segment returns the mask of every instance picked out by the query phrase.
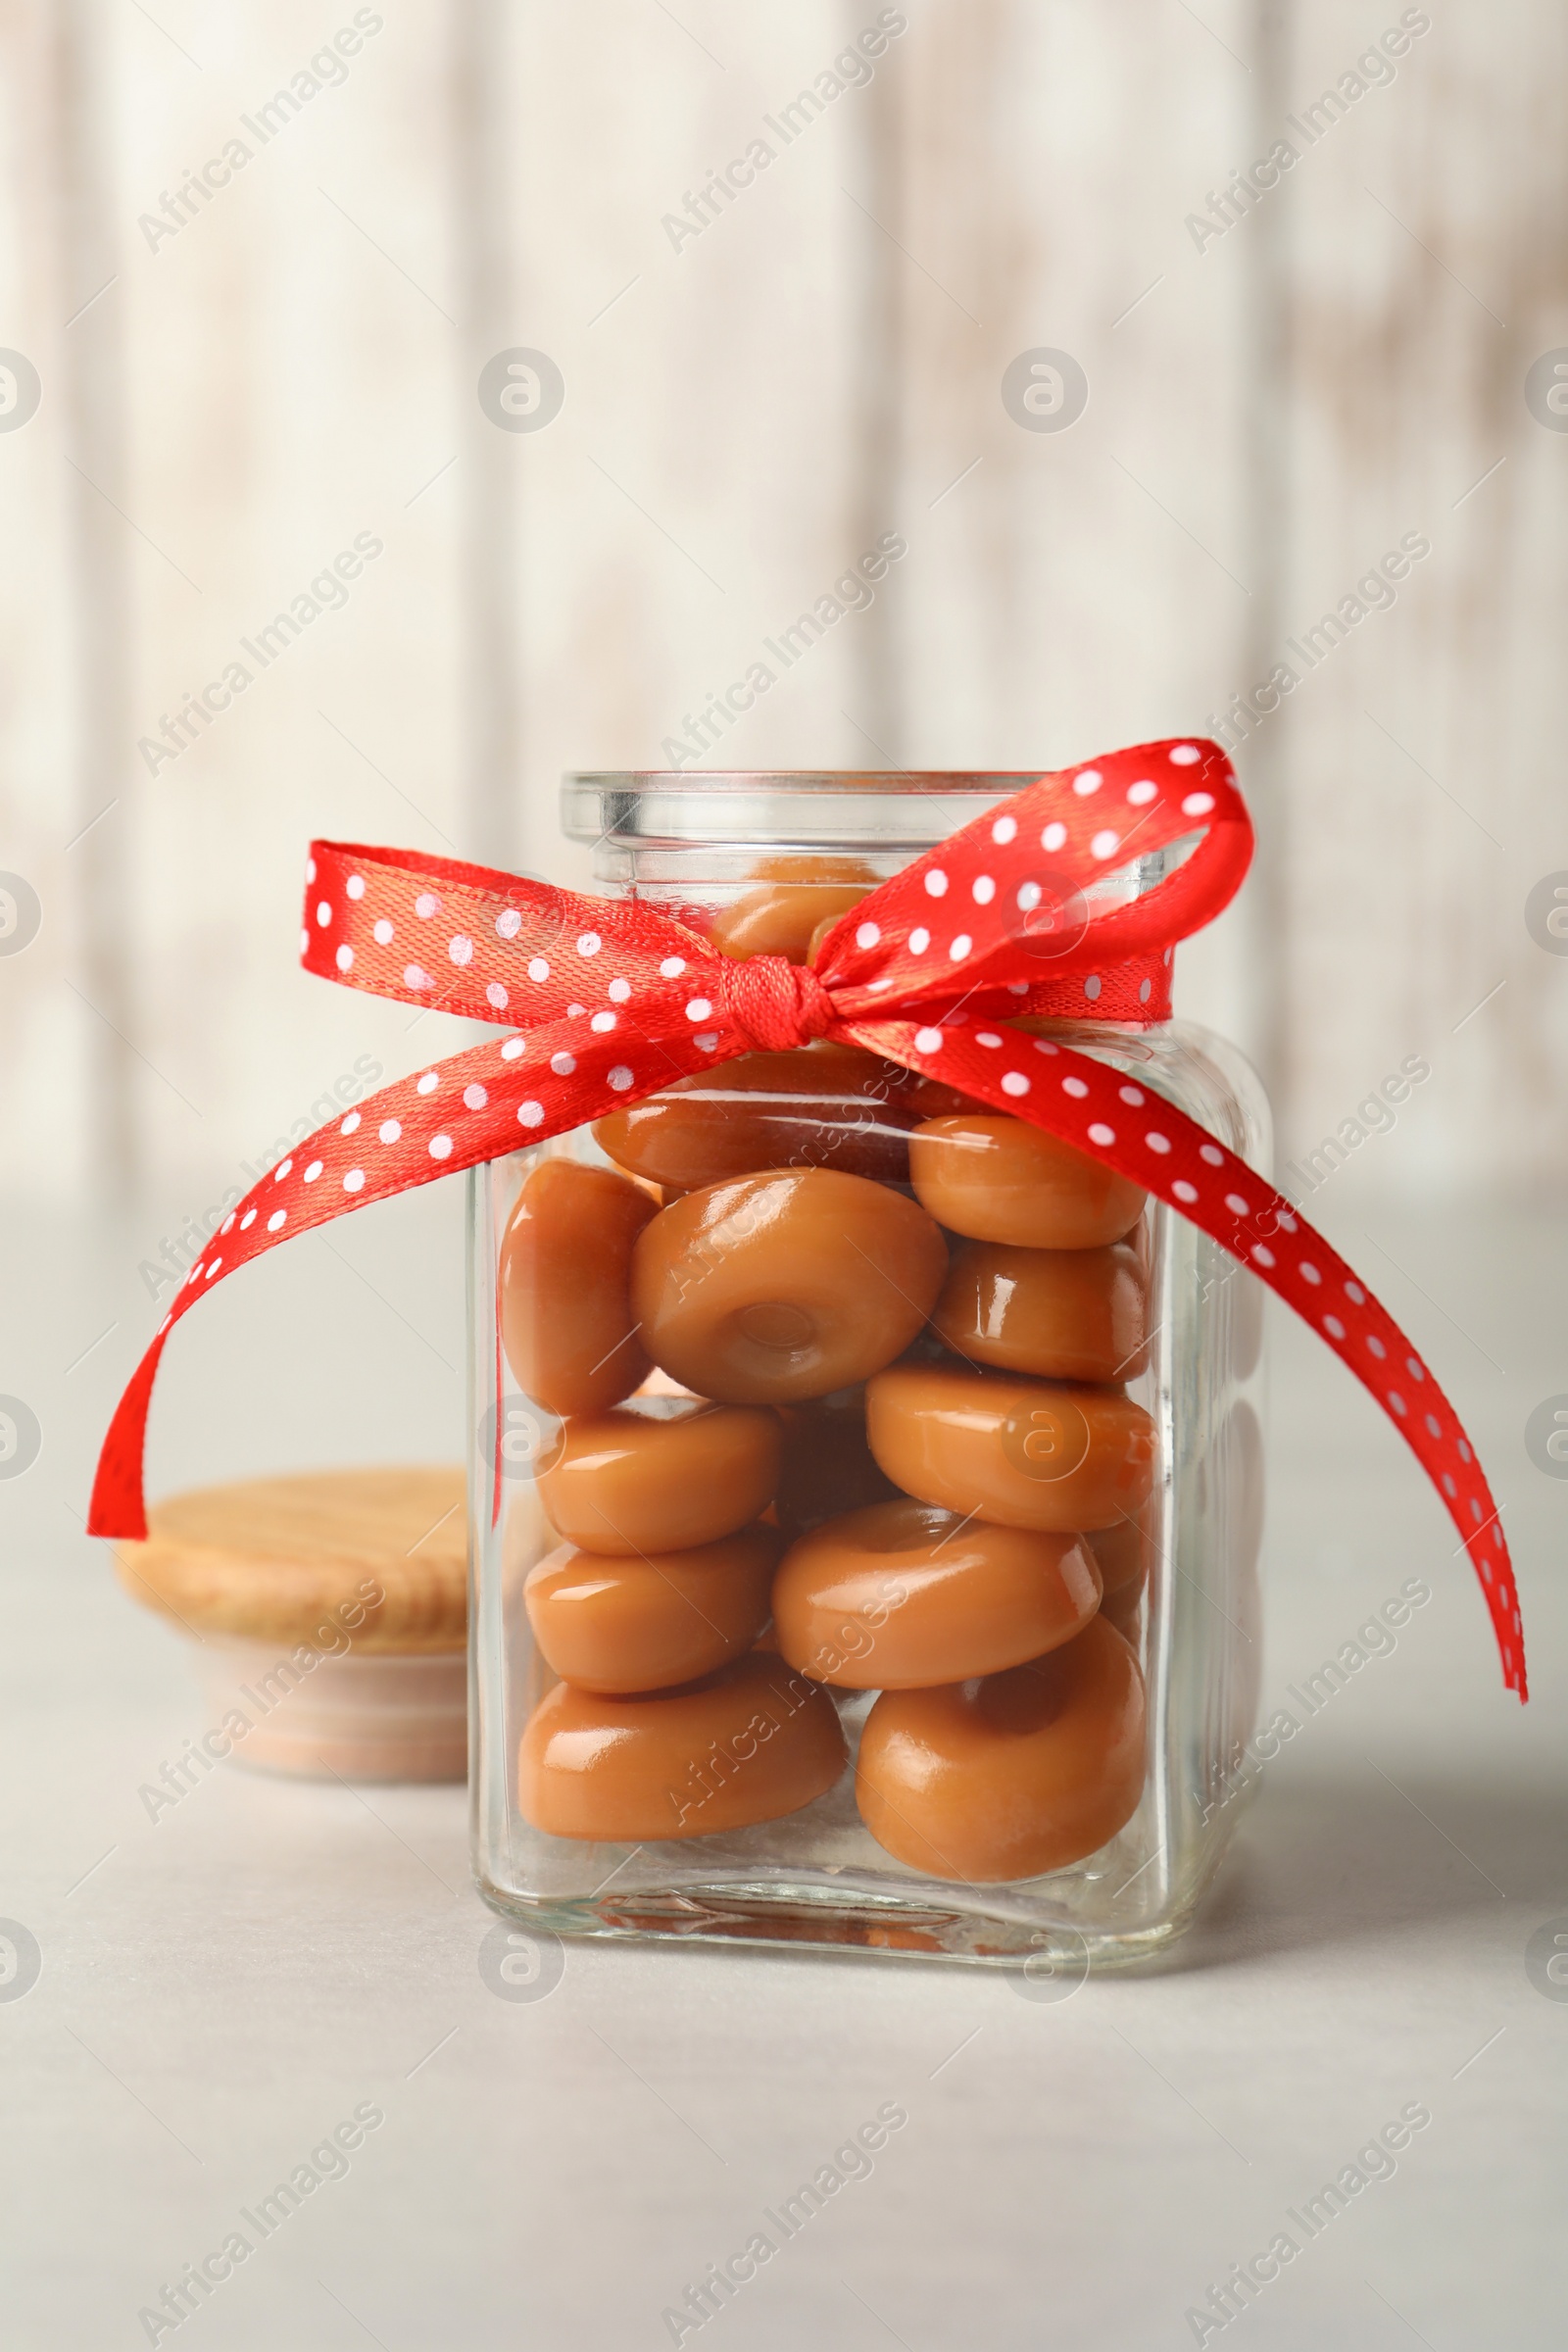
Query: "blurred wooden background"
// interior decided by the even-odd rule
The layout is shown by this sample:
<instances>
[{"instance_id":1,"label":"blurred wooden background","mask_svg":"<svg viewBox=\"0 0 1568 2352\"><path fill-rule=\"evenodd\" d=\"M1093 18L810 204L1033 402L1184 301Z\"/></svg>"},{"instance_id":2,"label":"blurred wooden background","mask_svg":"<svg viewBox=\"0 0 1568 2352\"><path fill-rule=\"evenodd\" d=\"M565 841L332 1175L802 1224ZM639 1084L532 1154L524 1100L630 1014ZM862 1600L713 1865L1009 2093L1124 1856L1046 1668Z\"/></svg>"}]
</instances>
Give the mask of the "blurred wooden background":
<instances>
[{"instance_id":1,"label":"blurred wooden background","mask_svg":"<svg viewBox=\"0 0 1568 2352\"><path fill-rule=\"evenodd\" d=\"M706 760L731 765L1054 765L1141 736L1200 729L1409 533L1431 548L1238 753L1263 845L1243 904L1180 960L1178 1007L1237 1035L1267 1066L1285 1159L1333 1130L1408 1054L1434 1073L1376 1154L1380 1180L1424 1191L1552 1183L1568 1168L1568 967L1526 931L1526 894L1568 859L1562 634L1567 438L1526 408L1527 369L1568 338L1568 25L1539 0L1463 11L1236 0L1102 8L1085 1L601 0L235 6L224 0L7 0L0 12L0 343L38 370L38 413L1 437L0 863L38 894L39 935L0 963L0 1182L49 1196L136 1202L154 1231L230 1186L358 1060L394 1076L442 1048L444 1022L320 987L294 966L302 854L314 831L576 871L556 843L555 785L564 767L664 763L663 743L885 531L908 542L868 610L849 612ZM498 430L475 392L484 362L513 346L548 353L566 387L562 413L537 433ZM1066 431L1024 430L1001 399L1008 363L1039 347L1067 351L1088 375L1088 408ZM239 651L363 533L382 550L266 669ZM137 745L238 658L253 681L155 773ZM673 240L664 219L761 135L776 154L699 233ZM1189 221L1282 137L1300 158L1218 235ZM788 143L764 125L810 88ZM1287 125L1331 90L1311 143Z\"/></svg>"}]
</instances>

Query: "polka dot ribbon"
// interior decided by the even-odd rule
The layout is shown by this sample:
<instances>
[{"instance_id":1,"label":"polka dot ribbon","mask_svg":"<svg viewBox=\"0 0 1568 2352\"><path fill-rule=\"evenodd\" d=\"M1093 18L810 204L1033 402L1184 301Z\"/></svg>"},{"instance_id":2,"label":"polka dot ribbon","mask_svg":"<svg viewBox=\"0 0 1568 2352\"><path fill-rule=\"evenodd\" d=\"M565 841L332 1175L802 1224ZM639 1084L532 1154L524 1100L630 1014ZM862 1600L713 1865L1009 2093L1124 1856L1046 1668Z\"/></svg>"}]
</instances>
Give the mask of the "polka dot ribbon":
<instances>
[{"instance_id":1,"label":"polka dot ribbon","mask_svg":"<svg viewBox=\"0 0 1568 2352\"><path fill-rule=\"evenodd\" d=\"M101 1452L89 1525L95 1535L144 1537L142 1459L151 1388L170 1330L213 1285L275 1245L366 1203L549 1138L745 1053L827 1038L862 1047L1054 1134L1123 1174L1200 1227L1307 1320L1387 1411L1436 1484L1481 1581L1509 1689L1527 1695L1521 1619L1501 1522L1471 1444L1428 1367L1352 1270L1262 1178L1175 1105L1088 1054L1011 1025L1024 1012L1152 1021L1166 1017L1173 946L1222 910L1248 870L1253 834L1228 760L1212 741L1166 741L1115 752L1085 767L1044 775L861 899L824 938L810 971L767 956L740 963L720 956L696 928L638 902L592 899L473 865L351 844L317 842L308 867L302 960L312 972L374 994L502 1024L512 1031L384 1089L311 1137L273 1166L210 1239L122 1398ZM1146 885L1135 896L1112 879L1133 871Z\"/></svg>"}]
</instances>

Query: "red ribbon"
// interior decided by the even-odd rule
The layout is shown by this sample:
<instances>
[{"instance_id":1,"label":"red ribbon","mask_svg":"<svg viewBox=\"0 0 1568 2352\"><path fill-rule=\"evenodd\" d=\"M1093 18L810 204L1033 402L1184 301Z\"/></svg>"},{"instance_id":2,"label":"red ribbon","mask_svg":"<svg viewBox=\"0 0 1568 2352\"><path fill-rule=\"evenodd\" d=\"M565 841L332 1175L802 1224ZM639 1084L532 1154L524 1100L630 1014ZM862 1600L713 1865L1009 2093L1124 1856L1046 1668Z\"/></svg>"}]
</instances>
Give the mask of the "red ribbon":
<instances>
[{"instance_id":1,"label":"red ribbon","mask_svg":"<svg viewBox=\"0 0 1568 2352\"><path fill-rule=\"evenodd\" d=\"M734 1056L826 1038L861 1047L1050 1132L1123 1174L1200 1227L1306 1319L1387 1410L1438 1488L1481 1581L1509 1688L1527 1696L1520 1612L1501 1522L1473 1448L1431 1372L1379 1301L1286 1199L1170 1102L1094 1057L1008 1025L1022 1012L1151 1022L1166 1018L1173 944L1214 918L1242 883L1253 837L1229 760L1212 741L1165 741L1109 754L1088 767L1043 775L864 897L828 933L812 970L773 956L729 960L694 930L639 903L594 900L481 867L351 844L315 843L309 866L302 960L315 973L379 995L503 1024L513 1031L384 1089L294 1149L262 1179L208 1242L121 1400L101 1453L88 1527L95 1535L145 1536L141 1468L151 1386L170 1329L208 1289L277 1243L378 1199L557 1135ZM1148 891L1120 902L1092 888L1130 863L1181 844L1189 853Z\"/></svg>"}]
</instances>

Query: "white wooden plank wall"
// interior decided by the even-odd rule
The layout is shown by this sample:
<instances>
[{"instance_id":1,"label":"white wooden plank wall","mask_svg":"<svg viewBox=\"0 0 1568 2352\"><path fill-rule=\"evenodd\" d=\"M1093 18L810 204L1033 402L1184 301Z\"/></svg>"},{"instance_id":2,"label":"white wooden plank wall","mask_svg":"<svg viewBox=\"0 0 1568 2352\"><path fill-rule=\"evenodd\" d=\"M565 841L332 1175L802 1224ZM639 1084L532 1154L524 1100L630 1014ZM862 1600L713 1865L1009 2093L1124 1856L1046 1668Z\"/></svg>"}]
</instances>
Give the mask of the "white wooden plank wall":
<instances>
[{"instance_id":1,"label":"white wooden plank wall","mask_svg":"<svg viewBox=\"0 0 1568 2352\"><path fill-rule=\"evenodd\" d=\"M0 966L0 1182L35 1193L146 1202L152 1228L232 1182L360 1060L393 1075L439 1049L444 1025L307 981L292 960L304 842L317 831L580 871L555 845L555 781L565 766L643 763L884 531L908 543L877 593L771 688L705 764L1030 765L1206 721L1412 532L1431 552L1311 669L1239 755L1265 845L1244 906L1182 958L1182 1008L1239 1035L1269 1063L1285 1154L1313 1143L1408 1054L1430 1058L1434 1080L1384 1154L1390 1178L1432 1190L1561 1179L1567 1157L1568 970L1526 934L1525 894L1568 858L1561 775L1564 436L1534 420L1521 391L1531 361L1568 340L1564 22L1539 0L1432 12L1393 69L1308 142L1286 126L1401 20L1396 5L1158 0L1121 12L1075 0L906 0L874 70L784 138L767 125L879 17L870 0L606 0L238 7L210 0L12 0L0 12L0 346L26 354L43 379L37 416L0 440L4 695L0 705L0 863L38 891L42 931ZM1034 347L1067 350L1088 373L1089 407L1066 432L1024 431L1001 403L1004 368ZM502 433L475 398L483 361L512 345L547 351L567 390L546 431ZM266 667L241 648L365 533L381 551ZM1280 136L1303 152L1247 215L1198 248L1187 218ZM760 135L776 154L701 233L673 246L662 220ZM237 659L252 680L156 774L136 747ZM251 152L172 235L141 223L236 137ZM317 94L260 113L321 58Z\"/></svg>"}]
</instances>

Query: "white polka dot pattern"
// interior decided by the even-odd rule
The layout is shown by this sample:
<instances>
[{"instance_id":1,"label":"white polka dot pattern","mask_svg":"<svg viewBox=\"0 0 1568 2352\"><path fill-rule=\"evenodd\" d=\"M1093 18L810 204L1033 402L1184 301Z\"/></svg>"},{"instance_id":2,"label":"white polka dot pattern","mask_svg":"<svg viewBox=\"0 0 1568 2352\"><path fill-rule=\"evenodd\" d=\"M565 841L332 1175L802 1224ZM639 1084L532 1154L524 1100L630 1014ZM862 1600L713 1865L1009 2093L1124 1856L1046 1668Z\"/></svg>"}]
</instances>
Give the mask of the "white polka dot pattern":
<instances>
[{"instance_id":1,"label":"white polka dot pattern","mask_svg":"<svg viewBox=\"0 0 1568 2352\"><path fill-rule=\"evenodd\" d=\"M1480 1576L1510 1689L1527 1691L1516 1593L1497 1509L1451 1407L1392 1318L1299 1213L1170 1102L1158 1099L1155 1125L1145 1091L1096 1057L1009 1026L1018 1014L1047 1012L1147 1023L1166 1018L1172 947L1227 905L1247 870L1252 833L1227 759L1212 742L1148 743L1035 782L864 898L826 934L813 970L765 956L735 963L643 902L609 903L453 861L329 843L313 844L302 958L309 970L343 985L494 1023L504 1011L518 1029L382 1089L347 1117L316 1132L263 1178L224 1225L221 1254L199 1257L126 1391L103 1447L89 1524L95 1534L144 1535L140 1470L151 1387L166 1336L199 1295L270 1247L361 1205L563 1133L713 1060L826 1036L883 1054L1072 1143L1181 1210L1310 1321L1381 1403L1438 1485ZM1182 864L1140 898L1089 908L1081 886L1187 836L1201 823L1201 840ZM422 924L426 963L406 963L398 940ZM963 928L930 933L941 901L963 908Z\"/></svg>"}]
</instances>

